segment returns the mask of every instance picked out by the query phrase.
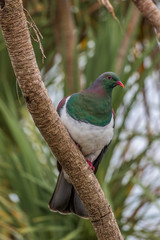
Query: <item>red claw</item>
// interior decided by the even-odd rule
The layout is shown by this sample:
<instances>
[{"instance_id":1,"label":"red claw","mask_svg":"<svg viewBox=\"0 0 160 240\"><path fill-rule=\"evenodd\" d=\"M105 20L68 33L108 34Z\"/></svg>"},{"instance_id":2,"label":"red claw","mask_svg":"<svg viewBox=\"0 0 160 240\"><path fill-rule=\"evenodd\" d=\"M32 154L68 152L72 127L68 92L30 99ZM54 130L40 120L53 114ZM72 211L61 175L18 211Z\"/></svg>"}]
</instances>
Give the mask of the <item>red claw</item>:
<instances>
[{"instance_id":1,"label":"red claw","mask_svg":"<svg viewBox=\"0 0 160 240\"><path fill-rule=\"evenodd\" d=\"M93 171L94 172L95 172L95 168L90 160L86 159L87 162L89 166ZM75 143L77 148L81 151L81 148L79 144L77 143Z\"/></svg>"},{"instance_id":2,"label":"red claw","mask_svg":"<svg viewBox=\"0 0 160 240\"><path fill-rule=\"evenodd\" d=\"M86 159L86 160L90 167L93 171L94 172L95 172L95 168L90 160Z\"/></svg>"}]
</instances>

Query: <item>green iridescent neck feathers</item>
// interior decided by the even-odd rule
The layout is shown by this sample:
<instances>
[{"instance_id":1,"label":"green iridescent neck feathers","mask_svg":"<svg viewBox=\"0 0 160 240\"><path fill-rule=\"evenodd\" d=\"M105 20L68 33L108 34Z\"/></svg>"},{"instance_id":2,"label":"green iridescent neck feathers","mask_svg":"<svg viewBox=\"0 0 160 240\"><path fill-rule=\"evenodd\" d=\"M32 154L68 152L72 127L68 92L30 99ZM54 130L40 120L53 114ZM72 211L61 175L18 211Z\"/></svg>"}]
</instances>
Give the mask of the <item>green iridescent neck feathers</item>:
<instances>
[{"instance_id":1,"label":"green iridescent neck feathers","mask_svg":"<svg viewBox=\"0 0 160 240\"><path fill-rule=\"evenodd\" d=\"M108 124L111 120L112 116L112 91L114 87L118 85L123 86L118 77L115 73L107 72L109 73L105 73L98 77L96 81L87 89L79 93L73 94L69 99L66 106L67 110L69 114L73 119L91 124L99 126L104 126Z\"/></svg>"}]
</instances>

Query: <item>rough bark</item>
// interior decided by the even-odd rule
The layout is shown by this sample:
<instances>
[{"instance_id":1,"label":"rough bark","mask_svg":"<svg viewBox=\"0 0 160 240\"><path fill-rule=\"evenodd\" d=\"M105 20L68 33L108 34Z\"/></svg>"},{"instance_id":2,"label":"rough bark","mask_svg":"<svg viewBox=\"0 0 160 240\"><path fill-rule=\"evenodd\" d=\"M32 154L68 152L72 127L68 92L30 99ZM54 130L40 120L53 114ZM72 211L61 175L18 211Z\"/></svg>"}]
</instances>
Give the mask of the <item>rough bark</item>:
<instances>
[{"instance_id":1,"label":"rough bark","mask_svg":"<svg viewBox=\"0 0 160 240\"><path fill-rule=\"evenodd\" d=\"M102 240L123 240L110 206L106 199L100 186L92 171L70 137L68 133L61 122L57 113L53 106L48 94L41 79L40 73L37 65L27 26L26 19L23 11L22 0L0 0L0 24L6 43L12 64L18 81L27 104L28 109L35 123L54 154L62 166L70 177L73 184L77 190L88 212L89 216L98 238Z\"/></svg>"},{"instance_id":2,"label":"rough bark","mask_svg":"<svg viewBox=\"0 0 160 240\"><path fill-rule=\"evenodd\" d=\"M157 32L158 39L160 42L160 11L157 7L152 0L132 0L133 2L137 7L145 18L149 20L148 21L152 24L152 26L156 28Z\"/></svg>"}]
</instances>

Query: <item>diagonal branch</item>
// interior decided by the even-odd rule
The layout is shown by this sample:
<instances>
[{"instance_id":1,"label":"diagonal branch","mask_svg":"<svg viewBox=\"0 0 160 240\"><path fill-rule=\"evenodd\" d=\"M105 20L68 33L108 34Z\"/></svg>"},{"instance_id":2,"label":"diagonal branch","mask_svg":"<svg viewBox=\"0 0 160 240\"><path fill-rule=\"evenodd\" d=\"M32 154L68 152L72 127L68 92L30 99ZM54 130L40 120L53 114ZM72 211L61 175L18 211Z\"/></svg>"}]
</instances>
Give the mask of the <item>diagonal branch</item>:
<instances>
[{"instance_id":1,"label":"diagonal branch","mask_svg":"<svg viewBox=\"0 0 160 240\"><path fill-rule=\"evenodd\" d=\"M149 20L149 21L152 25L152 26L156 28L159 42L160 40L160 11L157 7L152 0L132 0L137 7L145 18Z\"/></svg>"},{"instance_id":2,"label":"diagonal branch","mask_svg":"<svg viewBox=\"0 0 160 240\"><path fill-rule=\"evenodd\" d=\"M107 9L109 12L110 13L111 13L114 19L120 24L118 19L115 14L114 9L109 0L98 0L100 4L104 5Z\"/></svg>"},{"instance_id":3,"label":"diagonal branch","mask_svg":"<svg viewBox=\"0 0 160 240\"><path fill-rule=\"evenodd\" d=\"M123 239L119 230L110 206L106 199L102 190L97 180L80 152L75 145L61 122L57 113L53 106L43 82L42 82L39 70L36 61L26 21L25 15L23 11L22 0L0 0L0 24L6 43L12 64L18 81L24 97L26 101L28 109L32 116L33 120L54 154L72 181L72 182L84 204L88 212L91 221L97 235L98 239L119 240Z\"/></svg>"}]
</instances>

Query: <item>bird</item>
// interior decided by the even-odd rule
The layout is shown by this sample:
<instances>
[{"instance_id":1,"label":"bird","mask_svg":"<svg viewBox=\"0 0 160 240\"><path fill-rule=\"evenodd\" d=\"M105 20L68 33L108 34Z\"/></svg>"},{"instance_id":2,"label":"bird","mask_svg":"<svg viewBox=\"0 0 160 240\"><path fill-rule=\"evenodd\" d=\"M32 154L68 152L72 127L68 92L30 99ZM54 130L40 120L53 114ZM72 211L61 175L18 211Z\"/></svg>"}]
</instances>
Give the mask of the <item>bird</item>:
<instances>
[{"instance_id":1,"label":"bird","mask_svg":"<svg viewBox=\"0 0 160 240\"><path fill-rule=\"evenodd\" d=\"M57 110L62 122L68 131L71 137L82 153L89 165L92 170L96 174L98 167L106 152L112 140L114 132L115 120L115 116L114 111L112 107L112 91L114 87L119 86L124 87L118 76L112 72L105 72L98 77L91 85L90 87L82 91L63 98L58 105ZM57 162L57 166L59 171L59 174L55 189L49 202L49 206L50 210L54 212L58 212L62 214L68 214L72 213L83 218L88 218L88 214L77 192L72 185L66 172L64 171L59 162Z\"/></svg>"}]
</instances>

